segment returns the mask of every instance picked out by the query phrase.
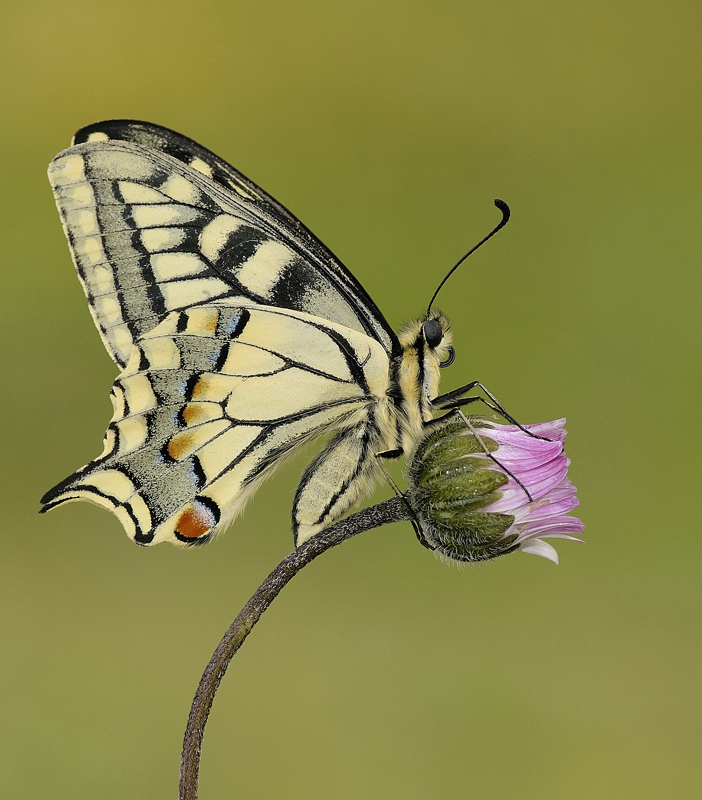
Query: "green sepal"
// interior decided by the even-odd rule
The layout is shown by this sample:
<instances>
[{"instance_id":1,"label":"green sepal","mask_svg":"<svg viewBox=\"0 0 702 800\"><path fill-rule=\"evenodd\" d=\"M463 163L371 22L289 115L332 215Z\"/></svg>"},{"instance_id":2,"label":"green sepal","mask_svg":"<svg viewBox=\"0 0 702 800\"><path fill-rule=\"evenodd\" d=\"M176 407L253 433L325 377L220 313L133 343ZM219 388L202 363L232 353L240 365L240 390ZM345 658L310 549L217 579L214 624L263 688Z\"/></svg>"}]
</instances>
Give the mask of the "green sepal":
<instances>
[{"instance_id":1,"label":"green sepal","mask_svg":"<svg viewBox=\"0 0 702 800\"><path fill-rule=\"evenodd\" d=\"M481 434L480 441L470 432L462 419L449 421L428 435L422 440L410 461L409 477L411 482L418 484L424 479L431 477L441 471L441 465L446 465L486 451L493 452L499 448L496 442Z\"/></svg>"},{"instance_id":2,"label":"green sepal","mask_svg":"<svg viewBox=\"0 0 702 800\"><path fill-rule=\"evenodd\" d=\"M428 522L434 536L439 541L447 546L458 546L462 541L471 546L484 546L498 541L514 523L514 516L484 512L468 511L452 512L422 509L422 517Z\"/></svg>"},{"instance_id":3,"label":"green sepal","mask_svg":"<svg viewBox=\"0 0 702 800\"><path fill-rule=\"evenodd\" d=\"M453 560L471 562L491 559L509 553L519 548L516 542L519 534L515 533L505 537L504 532L512 525L513 517L507 515L476 514L475 517L504 517L500 520L492 519L474 520L473 525L458 525L451 527L444 524L439 524L422 514L420 518L424 532L428 539L441 554Z\"/></svg>"},{"instance_id":4,"label":"green sepal","mask_svg":"<svg viewBox=\"0 0 702 800\"><path fill-rule=\"evenodd\" d=\"M498 490L508 482L508 477L505 473L486 467L486 459L475 457L463 461L459 465L453 464L446 465L434 475L424 477L417 485L417 494L421 496L421 502L435 508L451 508L469 505L483 507L499 499Z\"/></svg>"}]
</instances>

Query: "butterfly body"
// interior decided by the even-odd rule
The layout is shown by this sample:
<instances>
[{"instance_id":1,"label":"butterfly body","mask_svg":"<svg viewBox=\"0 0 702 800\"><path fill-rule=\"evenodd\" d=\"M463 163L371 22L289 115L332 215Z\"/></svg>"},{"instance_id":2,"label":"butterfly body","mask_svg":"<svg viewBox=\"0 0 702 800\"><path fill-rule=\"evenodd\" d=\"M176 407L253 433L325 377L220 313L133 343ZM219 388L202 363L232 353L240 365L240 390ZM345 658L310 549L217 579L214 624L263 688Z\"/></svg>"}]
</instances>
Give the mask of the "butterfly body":
<instances>
[{"instance_id":1,"label":"butterfly body","mask_svg":"<svg viewBox=\"0 0 702 800\"><path fill-rule=\"evenodd\" d=\"M114 410L102 454L45 495L43 511L70 500L88 500L114 512L136 543L202 544L228 525L265 477L289 454L312 438L331 433L331 439L304 473L293 505L293 525L297 545L338 519L371 486L378 474L378 456L399 456L411 449L442 404L437 401L440 365L451 352L447 318L435 313L410 324L397 337L359 283L293 215L220 158L183 136L147 123L116 121L92 125L76 134L76 144L53 159L49 175L72 253L94 319L108 351L122 371L111 390Z\"/></svg>"}]
</instances>

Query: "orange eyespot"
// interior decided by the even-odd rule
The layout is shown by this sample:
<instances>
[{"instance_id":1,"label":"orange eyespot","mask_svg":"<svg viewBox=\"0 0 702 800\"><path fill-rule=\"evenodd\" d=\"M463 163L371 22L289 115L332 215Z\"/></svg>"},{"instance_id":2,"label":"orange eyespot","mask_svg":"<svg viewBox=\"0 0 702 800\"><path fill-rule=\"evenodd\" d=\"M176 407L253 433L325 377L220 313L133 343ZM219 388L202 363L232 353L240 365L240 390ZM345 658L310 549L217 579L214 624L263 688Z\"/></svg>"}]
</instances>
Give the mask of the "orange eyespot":
<instances>
[{"instance_id":1,"label":"orange eyespot","mask_svg":"<svg viewBox=\"0 0 702 800\"><path fill-rule=\"evenodd\" d=\"M208 534L217 523L217 516L214 511L199 500L195 500L186 506L179 518L175 530L176 536L184 540L193 540L198 539Z\"/></svg>"}]
</instances>

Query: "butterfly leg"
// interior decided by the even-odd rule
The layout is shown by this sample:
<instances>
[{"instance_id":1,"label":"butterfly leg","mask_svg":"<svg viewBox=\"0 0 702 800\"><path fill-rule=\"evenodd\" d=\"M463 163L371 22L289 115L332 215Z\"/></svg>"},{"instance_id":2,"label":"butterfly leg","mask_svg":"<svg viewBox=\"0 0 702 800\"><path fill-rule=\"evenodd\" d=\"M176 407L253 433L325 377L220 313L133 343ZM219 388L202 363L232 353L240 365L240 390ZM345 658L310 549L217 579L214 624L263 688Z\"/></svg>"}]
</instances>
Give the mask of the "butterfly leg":
<instances>
[{"instance_id":1,"label":"butterfly leg","mask_svg":"<svg viewBox=\"0 0 702 800\"><path fill-rule=\"evenodd\" d=\"M375 454L377 458L388 459L395 459L400 457L404 454L404 450L401 448L390 450L386 450Z\"/></svg>"},{"instance_id":2,"label":"butterfly leg","mask_svg":"<svg viewBox=\"0 0 702 800\"><path fill-rule=\"evenodd\" d=\"M465 406L473 402L481 402L500 415L500 409L490 403L480 396L470 396L472 397L461 398L459 402L451 406L446 406L447 413L442 416L434 418L424 422L424 430L429 431L442 426L446 419L458 415L462 415L459 406Z\"/></svg>"},{"instance_id":3,"label":"butterfly leg","mask_svg":"<svg viewBox=\"0 0 702 800\"><path fill-rule=\"evenodd\" d=\"M533 438L549 441L546 437L542 437L532 433L511 416L493 394L479 381L474 381L436 398L432 402L433 407L438 410L443 409L455 409L473 402L480 401L489 408L497 413ZM463 395L475 388L481 389L490 400L478 396L464 397Z\"/></svg>"},{"instance_id":4,"label":"butterfly leg","mask_svg":"<svg viewBox=\"0 0 702 800\"><path fill-rule=\"evenodd\" d=\"M393 489L398 497L402 498L411 515L410 521L413 527L419 542L428 549L435 550L429 543L424 535L419 521L411 505L404 494L394 481L388 470L381 459L388 457L387 452L394 453L398 451L387 451L382 453L376 453L376 458L378 458L378 465L386 480Z\"/></svg>"}]
</instances>

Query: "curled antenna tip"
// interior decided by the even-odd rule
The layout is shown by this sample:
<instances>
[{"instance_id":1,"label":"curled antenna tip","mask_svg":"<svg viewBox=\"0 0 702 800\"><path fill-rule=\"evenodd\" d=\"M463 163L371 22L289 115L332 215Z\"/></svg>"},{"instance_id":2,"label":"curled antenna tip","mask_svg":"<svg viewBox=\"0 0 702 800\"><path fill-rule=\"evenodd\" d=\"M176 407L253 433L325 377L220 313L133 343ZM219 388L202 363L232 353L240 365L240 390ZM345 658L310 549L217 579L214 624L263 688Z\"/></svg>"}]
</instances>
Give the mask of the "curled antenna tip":
<instances>
[{"instance_id":1,"label":"curled antenna tip","mask_svg":"<svg viewBox=\"0 0 702 800\"><path fill-rule=\"evenodd\" d=\"M494 205L503 213L503 223L505 223L509 220L511 213L510 209L507 203L500 199L494 199Z\"/></svg>"}]
</instances>

